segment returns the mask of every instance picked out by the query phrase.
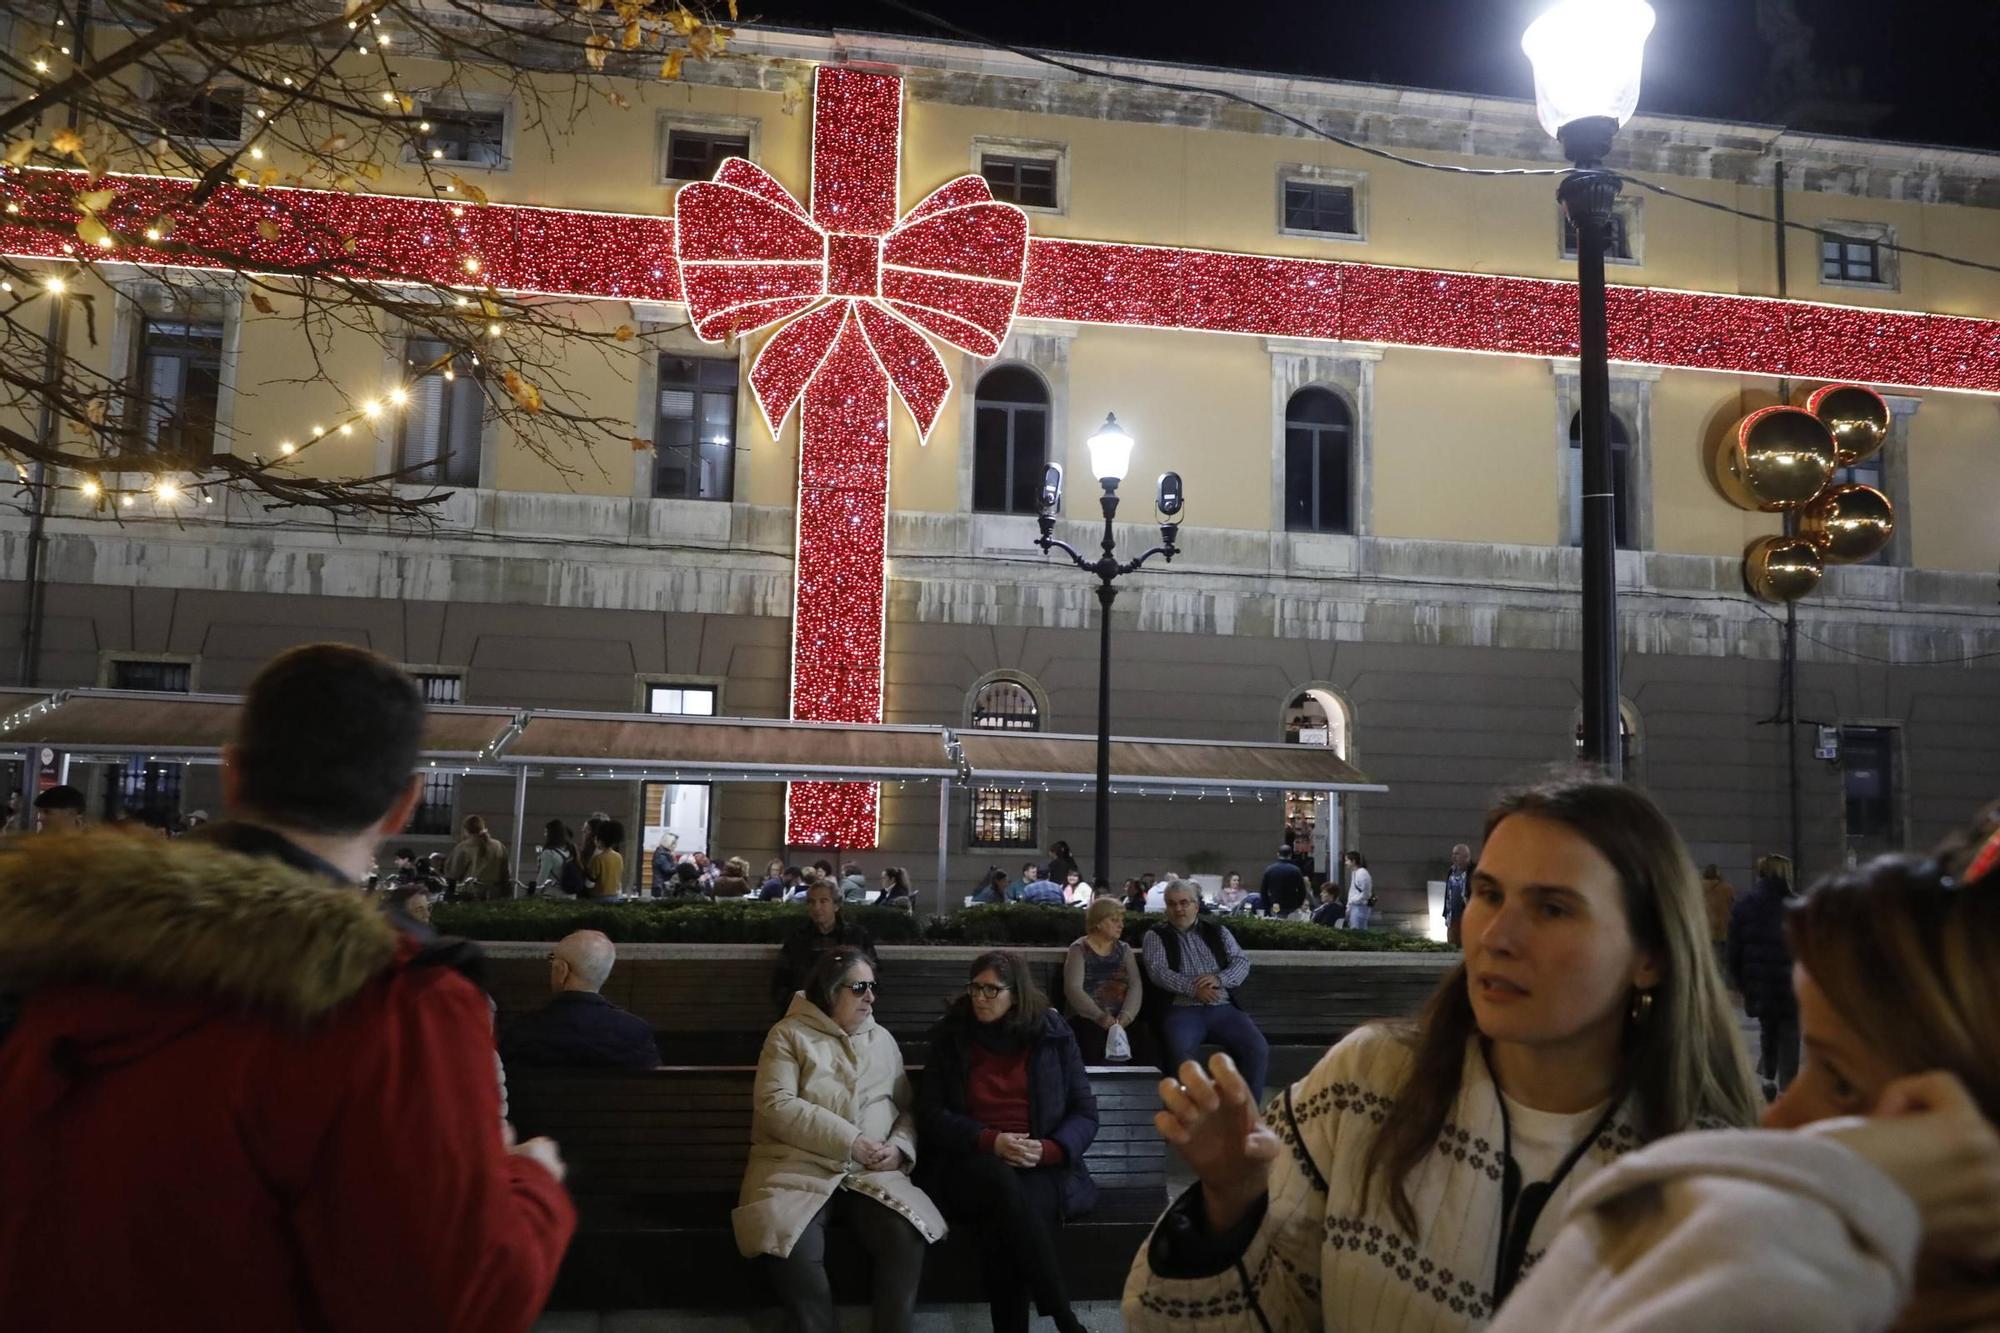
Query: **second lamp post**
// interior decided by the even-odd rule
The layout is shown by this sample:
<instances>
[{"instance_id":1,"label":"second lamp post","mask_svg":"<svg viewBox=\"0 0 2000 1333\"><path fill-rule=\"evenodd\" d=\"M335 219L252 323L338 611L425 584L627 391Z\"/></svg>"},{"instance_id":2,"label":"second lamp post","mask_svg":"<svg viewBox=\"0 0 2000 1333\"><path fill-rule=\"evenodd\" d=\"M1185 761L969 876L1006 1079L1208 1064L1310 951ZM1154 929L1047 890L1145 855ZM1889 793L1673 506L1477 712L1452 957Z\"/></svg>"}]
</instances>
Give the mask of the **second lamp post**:
<instances>
[{"instance_id":1,"label":"second lamp post","mask_svg":"<svg viewBox=\"0 0 2000 1333\"><path fill-rule=\"evenodd\" d=\"M1110 856L1110 654L1111 608L1117 593L1116 579L1137 570L1155 554L1170 562L1176 553L1177 527L1184 500L1179 474L1170 471L1160 476L1156 498L1162 544L1122 563L1116 557L1114 522L1119 506L1118 487L1127 474L1134 440L1117 422L1114 414L1108 414L1106 421L1087 443L1092 468L1102 488L1100 503L1104 524L1100 556L1088 560L1073 547L1052 535L1063 493L1063 471L1059 464L1046 467L1040 502L1038 545L1044 553L1060 548L1079 568L1097 577L1100 608L1100 646L1095 804L1095 847L1093 879L1099 893L1108 891Z\"/></svg>"}]
</instances>

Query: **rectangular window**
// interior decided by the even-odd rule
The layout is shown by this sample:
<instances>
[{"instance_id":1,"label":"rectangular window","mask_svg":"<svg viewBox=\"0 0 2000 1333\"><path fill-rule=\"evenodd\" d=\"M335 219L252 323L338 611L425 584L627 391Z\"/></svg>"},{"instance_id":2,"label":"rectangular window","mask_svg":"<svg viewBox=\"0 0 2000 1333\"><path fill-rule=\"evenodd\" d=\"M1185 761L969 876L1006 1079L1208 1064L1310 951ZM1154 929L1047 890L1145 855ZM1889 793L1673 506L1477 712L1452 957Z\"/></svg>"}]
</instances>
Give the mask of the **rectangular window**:
<instances>
[{"instance_id":1,"label":"rectangular window","mask_svg":"<svg viewBox=\"0 0 2000 1333\"><path fill-rule=\"evenodd\" d=\"M414 337L406 341L405 360L409 399L399 425L398 465L407 483L476 488L479 482L485 401L479 371L468 355L451 356L444 342Z\"/></svg>"},{"instance_id":2,"label":"rectangular window","mask_svg":"<svg viewBox=\"0 0 2000 1333\"><path fill-rule=\"evenodd\" d=\"M1621 428L1614 426L1614 446L1611 452L1613 490L1616 500L1614 523L1614 538L1617 549L1637 549L1632 518L1632 501L1629 480L1630 448L1616 441ZM1582 546L1583 474L1581 441L1573 440L1569 453L1570 483L1570 546Z\"/></svg>"},{"instance_id":3,"label":"rectangular window","mask_svg":"<svg viewBox=\"0 0 2000 1333\"><path fill-rule=\"evenodd\" d=\"M1859 859L1902 848L1898 775L1896 769L1897 730L1893 727L1845 726L1840 731L1840 751L1843 774L1846 849Z\"/></svg>"},{"instance_id":4,"label":"rectangular window","mask_svg":"<svg viewBox=\"0 0 2000 1333\"><path fill-rule=\"evenodd\" d=\"M422 794L406 832L414 836L450 836L454 831L454 811L457 773L426 769L423 773Z\"/></svg>"},{"instance_id":5,"label":"rectangular window","mask_svg":"<svg viewBox=\"0 0 2000 1333\"><path fill-rule=\"evenodd\" d=\"M981 787L972 791L970 845L977 847L1036 847L1040 845L1036 827L1035 794L1027 789Z\"/></svg>"},{"instance_id":6,"label":"rectangular window","mask_svg":"<svg viewBox=\"0 0 2000 1333\"><path fill-rule=\"evenodd\" d=\"M419 150L425 159L444 165L464 165L497 168L506 166L506 136L507 114L505 108L471 108L429 104L422 106L420 125L428 125L428 129L420 129Z\"/></svg>"},{"instance_id":7,"label":"rectangular window","mask_svg":"<svg viewBox=\"0 0 2000 1333\"><path fill-rule=\"evenodd\" d=\"M459 705L463 703L463 678L456 674L426 673L413 673L412 679L418 687L427 706L440 705Z\"/></svg>"},{"instance_id":8,"label":"rectangular window","mask_svg":"<svg viewBox=\"0 0 2000 1333\"><path fill-rule=\"evenodd\" d=\"M242 140L246 96L241 88L176 84L163 87L154 104L154 113L159 129L172 139L230 143Z\"/></svg>"},{"instance_id":9,"label":"rectangular window","mask_svg":"<svg viewBox=\"0 0 2000 1333\"><path fill-rule=\"evenodd\" d=\"M1610 222L1610 239L1605 258L1612 262L1633 262L1635 258L1632 242L1632 226L1629 212L1622 208L1614 212ZM1567 212L1558 208L1562 233L1561 252L1563 258L1574 259L1578 251L1578 232Z\"/></svg>"},{"instance_id":10,"label":"rectangular window","mask_svg":"<svg viewBox=\"0 0 2000 1333\"><path fill-rule=\"evenodd\" d=\"M717 689L709 686L649 685L648 690L648 712L663 715L696 716L715 716Z\"/></svg>"},{"instance_id":11,"label":"rectangular window","mask_svg":"<svg viewBox=\"0 0 2000 1333\"><path fill-rule=\"evenodd\" d=\"M654 479L655 497L731 501L735 461L738 362L732 358L698 358L667 354L660 357Z\"/></svg>"},{"instance_id":12,"label":"rectangular window","mask_svg":"<svg viewBox=\"0 0 2000 1333\"><path fill-rule=\"evenodd\" d=\"M980 403L976 409L973 508L980 512L1007 513L1038 513L1042 480L1047 457L1047 408L1041 406Z\"/></svg>"},{"instance_id":13,"label":"rectangular window","mask_svg":"<svg viewBox=\"0 0 2000 1333\"><path fill-rule=\"evenodd\" d=\"M667 177L679 180L711 180L723 161L731 157L750 158L750 140L747 134L723 133L674 128L669 128L667 139Z\"/></svg>"},{"instance_id":14,"label":"rectangular window","mask_svg":"<svg viewBox=\"0 0 2000 1333\"><path fill-rule=\"evenodd\" d=\"M1824 232L1821 237L1822 279L1826 281L1878 284L1885 282L1880 243L1876 240Z\"/></svg>"},{"instance_id":15,"label":"rectangular window","mask_svg":"<svg viewBox=\"0 0 2000 1333\"><path fill-rule=\"evenodd\" d=\"M191 664L182 662L119 659L110 664L110 688L121 690L189 693L191 686Z\"/></svg>"},{"instance_id":16,"label":"rectangular window","mask_svg":"<svg viewBox=\"0 0 2000 1333\"><path fill-rule=\"evenodd\" d=\"M106 774L105 806L109 817L137 820L153 827L170 827L180 814L183 764L153 762L134 757L109 768Z\"/></svg>"},{"instance_id":17,"label":"rectangular window","mask_svg":"<svg viewBox=\"0 0 2000 1333\"><path fill-rule=\"evenodd\" d=\"M996 200L1026 207L1053 209L1059 207L1058 180L1058 159L1051 157L1013 156L995 153L982 153L980 157L980 174L988 183Z\"/></svg>"},{"instance_id":18,"label":"rectangular window","mask_svg":"<svg viewBox=\"0 0 2000 1333\"><path fill-rule=\"evenodd\" d=\"M224 325L220 319L201 319L144 313L140 315L138 376L143 436L149 449L203 460L213 455L221 389Z\"/></svg>"},{"instance_id":19,"label":"rectangular window","mask_svg":"<svg viewBox=\"0 0 2000 1333\"><path fill-rule=\"evenodd\" d=\"M1355 189L1350 185L1301 180L1286 180L1284 184L1283 212L1284 230L1317 233L1339 236L1358 235Z\"/></svg>"}]
</instances>

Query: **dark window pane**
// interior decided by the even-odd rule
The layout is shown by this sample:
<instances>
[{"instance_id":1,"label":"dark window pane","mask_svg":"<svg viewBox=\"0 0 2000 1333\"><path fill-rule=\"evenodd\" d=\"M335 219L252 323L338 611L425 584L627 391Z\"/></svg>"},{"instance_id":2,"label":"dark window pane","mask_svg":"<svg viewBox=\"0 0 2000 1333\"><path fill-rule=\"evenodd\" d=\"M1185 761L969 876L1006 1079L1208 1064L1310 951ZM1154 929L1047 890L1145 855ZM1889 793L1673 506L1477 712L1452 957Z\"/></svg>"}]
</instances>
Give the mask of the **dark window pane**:
<instances>
[{"instance_id":1,"label":"dark window pane","mask_svg":"<svg viewBox=\"0 0 2000 1333\"><path fill-rule=\"evenodd\" d=\"M1046 459L1046 412L1035 408L1018 408L1010 413L1013 436L1011 454L1011 513L1034 513L1039 511L1041 485Z\"/></svg>"},{"instance_id":2,"label":"dark window pane","mask_svg":"<svg viewBox=\"0 0 2000 1333\"><path fill-rule=\"evenodd\" d=\"M1035 805L1033 793L1022 789L974 788L972 800L972 824L969 838L973 845L991 847L1038 847L1040 842L1035 829Z\"/></svg>"},{"instance_id":3,"label":"dark window pane","mask_svg":"<svg viewBox=\"0 0 2000 1333\"><path fill-rule=\"evenodd\" d=\"M1039 405L1046 406L1050 401L1047 389L1040 377L1031 369L1018 365L1009 365L993 369L979 380L976 393L979 402Z\"/></svg>"},{"instance_id":4,"label":"dark window pane","mask_svg":"<svg viewBox=\"0 0 2000 1333\"><path fill-rule=\"evenodd\" d=\"M1052 159L1010 157L984 153L981 158L981 172L997 200L1029 207L1053 208L1058 206L1056 163Z\"/></svg>"},{"instance_id":5,"label":"dark window pane","mask_svg":"<svg viewBox=\"0 0 2000 1333\"><path fill-rule=\"evenodd\" d=\"M722 162L732 157L749 158L749 140L747 135L674 129L669 131L668 150L668 174L670 178L685 180L710 180Z\"/></svg>"},{"instance_id":6,"label":"dark window pane","mask_svg":"<svg viewBox=\"0 0 2000 1333\"><path fill-rule=\"evenodd\" d=\"M1286 228L1340 235L1352 235L1356 232L1354 190L1350 186L1289 180L1285 186L1285 202Z\"/></svg>"},{"instance_id":7,"label":"dark window pane","mask_svg":"<svg viewBox=\"0 0 2000 1333\"><path fill-rule=\"evenodd\" d=\"M1286 406L1286 467L1285 500L1286 528L1295 531L1352 532L1350 415L1344 401L1327 389L1311 387L1294 394Z\"/></svg>"},{"instance_id":8,"label":"dark window pane","mask_svg":"<svg viewBox=\"0 0 2000 1333\"><path fill-rule=\"evenodd\" d=\"M212 454L221 383L220 376L223 326L221 322L147 316L142 318L139 377L142 400L142 414L147 442L155 449L204 459Z\"/></svg>"},{"instance_id":9,"label":"dark window pane","mask_svg":"<svg viewBox=\"0 0 2000 1333\"><path fill-rule=\"evenodd\" d=\"M978 729L1033 731L1039 729L1039 708L1032 692L1021 682L1009 680L991 681L980 688L973 701L972 726Z\"/></svg>"},{"instance_id":10,"label":"dark window pane","mask_svg":"<svg viewBox=\"0 0 2000 1333\"><path fill-rule=\"evenodd\" d=\"M1845 803L1846 834L1850 850L1862 855L1897 849L1901 844L1894 729L1881 727L1844 727L1839 735Z\"/></svg>"},{"instance_id":11,"label":"dark window pane","mask_svg":"<svg viewBox=\"0 0 2000 1333\"><path fill-rule=\"evenodd\" d=\"M1318 457L1318 507L1315 525L1318 531L1346 533L1352 531L1349 501L1349 471L1348 442L1345 432L1317 431L1315 435L1315 447Z\"/></svg>"},{"instance_id":12,"label":"dark window pane","mask_svg":"<svg viewBox=\"0 0 2000 1333\"><path fill-rule=\"evenodd\" d=\"M1308 427L1288 427L1286 434L1285 513L1286 529L1293 531L1311 531L1314 527L1314 505L1315 491L1313 432Z\"/></svg>"},{"instance_id":13,"label":"dark window pane","mask_svg":"<svg viewBox=\"0 0 2000 1333\"><path fill-rule=\"evenodd\" d=\"M1612 486L1615 499L1614 542L1620 549L1636 549L1636 521L1629 478L1630 438L1622 418L1614 411L1609 418L1609 441L1611 446ZM1572 415L1569 436L1572 452L1572 544L1582 544L1582 457L1581 411Z\"/></svg>"},{"instance_id":14,"label":"dark window pane","mask_svg":"<svg viewBox=\"0 0 2000 1333\"><path fill-rule=\"evenodd\" d=\"M447 836L453 833L455 791L457 774L428 769L424 771L422 795L406 832L412 835L427 836Z\"/></svg>"},{"instance_id":15,"label":"dark window pane","mask_svg":"<svg viewBox=\"0 0 2000 1333\"><path fill-rule=\"evenodd\" d=\"M191 665L183 663L131 660L119 660L112 663L111 688L123 690L172 692L184 693L189 692L191 680Z\"/></svg>"},{"instance_id":16,"label":"dark window pane","mask_svg":"<svg viewBox=\"0 0 2000 1333\"><path fill-rule=\"evenodd\" d=\"M1337 394L1323 388L1311 387L1299 391L1292 396L1287 405L1285 416L1288 424L1334 425L1344 429L1348 424L1348 414L1345 404Z\"/></svg>"},{"instance_id":17,"label":"dark window pane","mask_svg":"<svg viewBox=\"0 0 2000 1333\"><path fill-rule=\"evenodd\" d=\"M105 805L110 818L130 818L154 825L171 824L179 814L183 772L183 765L176 763L158 763L135 758L109 768L105 779Z\"/></svg>"},{"instance_id":18,"label":"dark window pane","mask_svg":"<svg viewBox=\"0 0 2000 1333\"><path fill-rule=\"evenodd\" d=\"M1010 412L1003 408L981 406L976 409L973 505L975 510L987 512L1006 512L1009 495L1009 475L1007 451Z\"/></svg>"},{"instance_id":19,"label":"dark window pane","mask_svg":"<svg viewBox=\"0 0 2000 1333\"><path fill-rule=\"evenodd\" d=\"M662 356L659 363L659 387L655 439L655 496L726 501L732 500L736 443L736 392L737 364L735 359Z\"/></svg>"},{"instance_id":20,"label":"dark window pane","mask_svg":"<svg viewBox=\"0 0 2000 1333\"><path fill-rule=\"evenodd\" d=\"M164 89L156 105L156 113L161 128L172 138L233 141L241 138L244 109L244 96L242 90L178 86Z\"/></svg>"},{"instance_id":21,"label":"dark window pane","mask_svg":"<svg viewBox=\"0 0 2000 1333\"><path fill-rule=\"evenodd\" d=\"M1627 215L1614 212L1610 222L1608 243L1606 253L1608 258L1630 260L1633 256ZM1559 215L1562 231L1562 254L1567 257L1574 257L1578 250L1578 232L1567 211L1559 208Z\"/></svg>"},{"instance_id":22,"label":"dark window pane","mask_svg":"<svg viewBox=\"0 0 2000 1333\"><path fill-rule=\"evenodd\" d=\"M429 339L409 339L405 351L405 371L415 377L408 387L409 398L399 426L399 467L413 470L403 479L412 483L470 487L478 485L485 403L477 369L466 354L449 358L446 343Z\"/></svg>"},{"instance_id":23,"label":"dark window pane","mask_svg":"<svg viewBox=\"0 0 2000 1333\"><path fill-rule=\"evenodd\" d=\"M419 134L420 151L427 160L496 167L504 164L506 112L498 109L471 109L425 106L421 113L423 123L429 124L430 130Z\"/></svg>"}]
</instances>

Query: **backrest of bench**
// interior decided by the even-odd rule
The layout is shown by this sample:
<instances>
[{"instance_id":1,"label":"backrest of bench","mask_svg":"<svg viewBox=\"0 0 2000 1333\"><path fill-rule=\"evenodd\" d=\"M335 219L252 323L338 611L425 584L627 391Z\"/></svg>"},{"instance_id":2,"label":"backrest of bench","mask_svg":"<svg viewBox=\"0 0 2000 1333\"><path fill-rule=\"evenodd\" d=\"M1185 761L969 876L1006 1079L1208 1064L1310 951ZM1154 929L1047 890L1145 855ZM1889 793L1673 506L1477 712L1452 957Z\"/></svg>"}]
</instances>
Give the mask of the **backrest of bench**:
<instances>
[{"instance_id":1,"label":"backrest of bench","mask_svg":"<svg viewBox=\"0 0 2000 1333\"><path fill-rule=\"evenodd\" d=\"M569 1167L571 1192L579 1196L636 1195L733 1195L740 1184L748 1158L755 1070L750 1068L669 1068L645 1072L517 1069L508 1070L509 1115L521 1136L545 1135L556 1140ZM1099 1132L1084 1160L1104 1188L1165 1190L1165 1146L1153 1126L1158 1070L1102 1067L1089 1071L1099 1110Z\"/></svg>"}]
</instances>

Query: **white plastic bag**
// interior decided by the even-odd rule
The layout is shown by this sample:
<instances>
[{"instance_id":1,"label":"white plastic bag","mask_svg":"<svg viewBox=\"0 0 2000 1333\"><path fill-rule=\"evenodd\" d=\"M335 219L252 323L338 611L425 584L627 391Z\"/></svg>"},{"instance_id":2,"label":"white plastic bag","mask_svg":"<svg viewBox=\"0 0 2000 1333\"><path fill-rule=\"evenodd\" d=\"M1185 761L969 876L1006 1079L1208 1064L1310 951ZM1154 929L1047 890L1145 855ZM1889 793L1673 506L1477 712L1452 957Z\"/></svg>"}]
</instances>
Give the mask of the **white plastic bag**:
<instances>
[{"instance_id":1,"label":"white plastic bag","mask_svg":"<svg viewBox=\"0 0 2000 1333\"><path fill-rule=\"evenodd\" d=\"M1114 1025L1106 1031L1105 1057L1108 1062L1119 1063L1129 1062L1132 1058L1132 1051L1128 1035L1123 1025Z\"/></svg>"}]
</instances>

